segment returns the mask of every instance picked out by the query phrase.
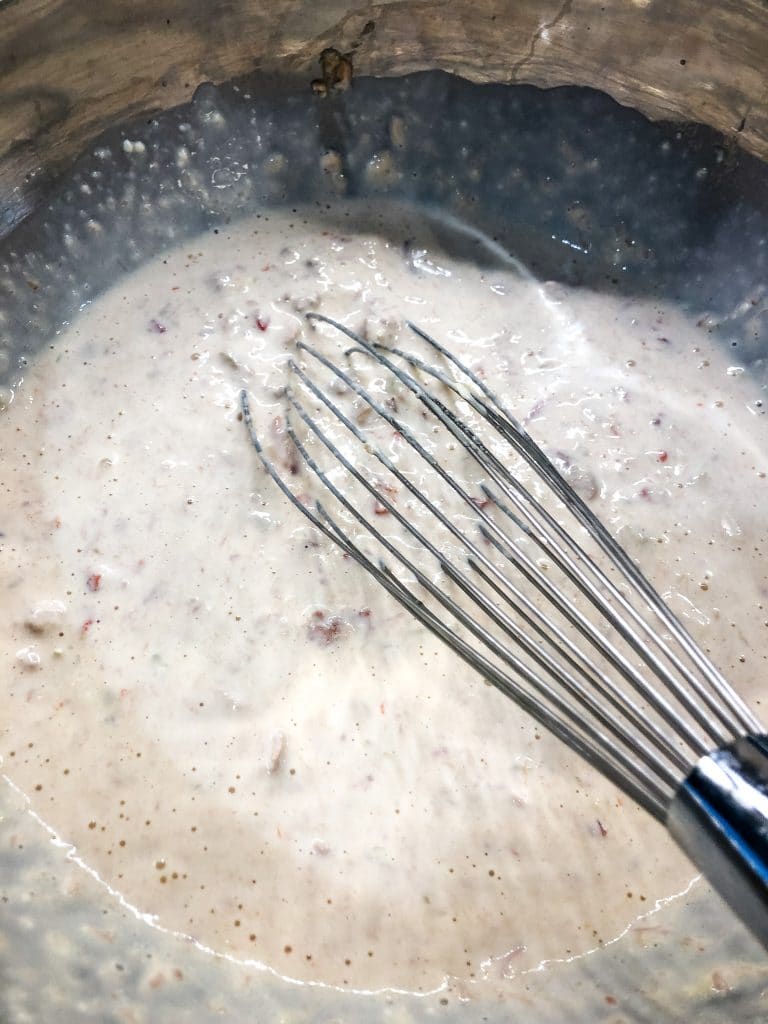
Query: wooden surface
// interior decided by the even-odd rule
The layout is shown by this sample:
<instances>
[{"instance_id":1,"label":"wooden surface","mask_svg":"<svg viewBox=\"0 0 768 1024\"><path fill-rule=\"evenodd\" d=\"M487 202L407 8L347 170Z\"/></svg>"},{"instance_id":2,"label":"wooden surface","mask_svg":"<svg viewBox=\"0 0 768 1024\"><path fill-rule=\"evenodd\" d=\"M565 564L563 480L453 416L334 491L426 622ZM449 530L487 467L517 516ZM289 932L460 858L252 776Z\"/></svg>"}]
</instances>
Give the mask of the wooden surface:
<instances>
[{"instance_id":1,"label":"wooden surface","mask_svg":"<svg viewBox=\"0 0 768 1024\"><path fill-rule=\"evenodd\" d=\"M113 119L183 103L202 80L218 82L258 69L297 72L310 80L318 75L318 56L326 45L352 52L356 74L394 75L438 66L477 81L516 81L545 86L569 83L593 86L653 117L702 121L716 127L765 160L768 154L768 5L762 0L429 0L402 0L373 4L307 0L0 0L0 218L13 198L11 186L69 158Z\"/></svg>"}]
</instances>

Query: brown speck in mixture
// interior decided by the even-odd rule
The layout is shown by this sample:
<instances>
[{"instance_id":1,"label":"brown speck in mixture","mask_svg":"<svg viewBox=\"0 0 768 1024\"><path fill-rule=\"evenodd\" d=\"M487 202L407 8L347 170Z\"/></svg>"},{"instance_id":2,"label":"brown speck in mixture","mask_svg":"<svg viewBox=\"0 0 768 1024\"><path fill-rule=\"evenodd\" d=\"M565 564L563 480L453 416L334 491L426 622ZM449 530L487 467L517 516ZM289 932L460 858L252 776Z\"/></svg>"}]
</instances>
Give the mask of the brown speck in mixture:
<instances>
[{"instance_id":1,"label":"brown speck in mixture","mask_svg":"<svg viewBox=\"0 0 768 1024\"><path fill-rule=\"evenodd\" d=\"M292 952L292 948L289 944L284 947L284 953L287 954L291 954Z\"/></svg>"},{"instance_id":2,"label":"brown speck in mixture","mask_svg":"<svg viewBox=\"0 0 768 1024\"><path fill-rule=\"evenodd\" d=\"M715 992L726 992L730 991L730 987L724 978L720 971L715 970L712 975L712 987Z\"/></svg>"},{"instance_id":3,"label":"brown speck in mixture","mask_svg":"<svg viewBox=\"0 0 768 1024\"><path fill-rule=\"evenodd\" d=\"M341 639L344 633L344 622L337 616L326 617L326 613L317 609L312 615L307 630L309 638L324 645L329 645Z\"/></svg>"},{"instance_id":4,"label":"brown speck in mixture","mask_svg":"<svg viewBox=\"0 0 768 1024\"><path fill-rule=\"evenodd\" d=\"M88 828L92 830L96 828L96 822L91 820L88 824Z\"/></svg>"}]
</instances>

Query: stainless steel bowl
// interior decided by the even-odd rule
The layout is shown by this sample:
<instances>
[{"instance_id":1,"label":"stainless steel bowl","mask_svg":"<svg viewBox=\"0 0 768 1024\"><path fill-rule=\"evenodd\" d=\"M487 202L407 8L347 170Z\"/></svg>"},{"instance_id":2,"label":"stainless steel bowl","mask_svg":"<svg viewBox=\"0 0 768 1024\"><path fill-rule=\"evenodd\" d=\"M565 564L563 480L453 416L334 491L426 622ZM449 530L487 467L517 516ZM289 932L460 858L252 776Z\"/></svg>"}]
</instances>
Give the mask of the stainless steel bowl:
<instances>
[{"instance_id":1,"label":"stainless steel bowl","mask_svg":"<svg viewBox=\"0 0 768 1024\"><path fill-rule=\"evenodd\" d=\"M318 74L318 55L329 45L349 55L357 75L398 76L434 68L454 72L477 82L591 86L655 118L694 120L721 132L662 129L682 159L711 169L712 186L687 198L665 249L661 234L674 219L636 221L656 256L651 274L624 251L618 272L610 247L590 261L565 260L561 242L541 232L542 211L527 224L505 222L505 204L492 199L488 183L501 173L477 137L472 143L479 204L464 197L451 212L514 237L520 254L549 276L596 286L630 266L633 286L662 295L667 288L693 307L704 289L717 331L742 340L754 373L764 373L768 328L731 299L747 294L765 270L760 213L768 204L761 160L768 156L768 104L763 77L768 61L768 9L755 1L665 5L656 0L561 3L474 1L315 5L295 0L206 4L179 0L91 5L72 0L0 3L0 223L3 262L0 312L26 330L31 353L84 299L76 273L69 279L57 236L39 229L77 211L77 200L56 185L80 156L87 166L95 136L128 119L133 132L163 133L162 112L186 102L189 121L235 102L229 87L206 86L258 72L250 82L255 97L309 126L291 158L298 171L269 196L257 168L249 188L216 193L190 174L179 200L199 211L198 228L217 216L237 216L258 201L277 202L323 184L312 178L315 157L339 128L310 108L309 80ZM0 979L0 1017L12 1024L28 1021L323 1021L524 1020L529 1024L563 1021L746 1022L764 1020L768 973L763 954L700 884L680 898L658 901L643 925L585 956L551 962L510 980L509 999L501 1008L438 993L425 997L393 992L365 996L294 984L158 930L107 891L29 813L22 795L4 787L0 828ZM430 110L442 148L428 175L433 193L407 196L439 203L439 172L460 173L451 151L451 120L460 105L499 109L494 148L500 149L513 116L500 92L479 93L453 79L430 76L382 84L368 81L352 92L345 111L352 125L365 114L387 125L394 109ZM91 271L81 276L96 290L117 271L113 256L126 241L137 262L171 242L152 222L116 215L104 251L84 253ZM716 238L685 227L722 194ZM590 117L609 137L616 108L603 97L590 96ZM645 144L641 117L627 114L638 150L616 155L631 167ZM416 143L400 147L395 159L412 171L427 159ZM370 153L363 142L345 153L350 171L363 166ZM20 272L34 263L33 287L16 287ZM575 161L579 158L579 121L571 121ZM746 231L742 217L746 199L756 219ZM730 291L718 292L718 280L727 265ZM546 110L551 94L525 94ZM673 171L664 185L674 203ZM608 223L596 234L610 239Z\"/></svg>"}]
</instances>

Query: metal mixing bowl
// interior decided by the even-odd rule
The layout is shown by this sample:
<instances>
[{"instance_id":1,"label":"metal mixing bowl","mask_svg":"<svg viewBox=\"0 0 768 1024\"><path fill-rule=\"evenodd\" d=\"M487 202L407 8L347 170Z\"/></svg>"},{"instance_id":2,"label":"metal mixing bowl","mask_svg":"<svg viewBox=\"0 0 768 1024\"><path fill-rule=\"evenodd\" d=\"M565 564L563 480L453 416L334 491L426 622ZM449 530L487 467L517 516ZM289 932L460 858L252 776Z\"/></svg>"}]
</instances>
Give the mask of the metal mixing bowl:
<instances>
[{"instance_id":1,"label":"metal mixing bowl","mask_svg":"<svg viewBox=\"0 0 768 1024\"><path fill-rule=\"evenodd\" d=\"M348 195L394 195L433 205L489 233L543 276L600 289L655 295L708 317L712 331L763 379L768 342L768 316L757 317L751 299L768 279L768 177L760 160L768 154L768 118L762 73L768 62L768 13L763 3L663 4L656 0L571 4L483 2L350 4L258 3L105 2L97 8L72 0L20 4L0 2L0 314L26 344L8 355L7 380L82 304L115 276L180 238L167 232L173 209L157 224L151 178L136 179L122 139L142 139L161 160L174 124L201 125L214 111L237 126L247 93L259 134L225 131L219 148L186 169L173 197L189 233L260 207L323 195L327 187L317 156L331 149L344 159ZM368 997L298 986L155 930L95 884L70 855L49 842L19 793L5 789L0 827L0 878L7 902L0 904L0 1018L10 1024L58 1018L63 1021L475 1021L661 1021L744 1022L764 1020L768 972L761 952L702 885L684 898L658 904L646 924L586 957L550 963L514 981L504 1007L393 993ZM655 126L598 93L567 88L557 91L474 85L437 72L386 81L360 77L342 98L318 101L308 87L327 44L350 54L356 72L394 76L439 67L482 82L591 85L653 116L700 121L705 127ZM115 201L97 245L78 221L82 200L60 181L85 180L104 149L115 155L107 182ZM385 148L396 172L383 183L366 177L366 167ZM277 175L265 165L277 150L285 158ZM411 131L393 138L392 119L400 118ZM66 246L56 225L73 224Z\"/></svg>"}]
</instances>

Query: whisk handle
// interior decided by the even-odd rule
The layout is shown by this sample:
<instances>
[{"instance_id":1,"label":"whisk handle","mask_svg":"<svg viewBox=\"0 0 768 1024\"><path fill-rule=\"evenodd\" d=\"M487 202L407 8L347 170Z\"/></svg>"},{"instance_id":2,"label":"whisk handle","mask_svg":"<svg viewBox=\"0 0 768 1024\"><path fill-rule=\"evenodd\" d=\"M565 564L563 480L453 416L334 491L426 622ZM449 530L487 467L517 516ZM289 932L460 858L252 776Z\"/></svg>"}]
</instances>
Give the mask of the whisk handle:
<instances>
[{"instance_id":1,"label":"whisk handle","mask_svg":"<svg viewBox=\"0 0 768 1024\"><path fill-rule=\"evenodd\" d=\"M744 737L700 759L680 787L668 810L667 826L671 834L712 885L768 950L768 735Z\"/></svg>"}]
</instances>

